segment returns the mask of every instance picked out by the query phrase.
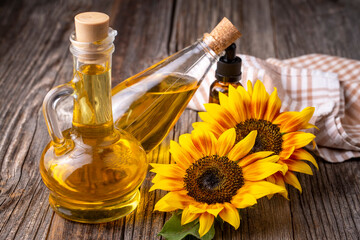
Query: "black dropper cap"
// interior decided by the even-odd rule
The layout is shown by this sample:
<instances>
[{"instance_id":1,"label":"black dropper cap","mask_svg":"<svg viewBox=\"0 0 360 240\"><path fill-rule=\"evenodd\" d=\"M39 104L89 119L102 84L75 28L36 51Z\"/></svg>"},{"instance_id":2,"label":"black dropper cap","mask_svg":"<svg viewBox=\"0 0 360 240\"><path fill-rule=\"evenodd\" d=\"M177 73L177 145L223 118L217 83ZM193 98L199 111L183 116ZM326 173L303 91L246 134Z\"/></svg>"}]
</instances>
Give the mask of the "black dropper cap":
<instances>
[{"instance_id":1,"label":"black dropper cap","mask_svg":"<svg viewBox=\"0 0 360 240\"><path fill-rule=\"evenodd\" d=\"M220 81L227 82L236 82L240 80L241 78L241 66L242 62L241 58L237 57L236 54L236 44L232 43L229 47L225 49L225 55L221 57L217 63L217 69L215 75L216 79Z\"/></svg>"}]
</instances>

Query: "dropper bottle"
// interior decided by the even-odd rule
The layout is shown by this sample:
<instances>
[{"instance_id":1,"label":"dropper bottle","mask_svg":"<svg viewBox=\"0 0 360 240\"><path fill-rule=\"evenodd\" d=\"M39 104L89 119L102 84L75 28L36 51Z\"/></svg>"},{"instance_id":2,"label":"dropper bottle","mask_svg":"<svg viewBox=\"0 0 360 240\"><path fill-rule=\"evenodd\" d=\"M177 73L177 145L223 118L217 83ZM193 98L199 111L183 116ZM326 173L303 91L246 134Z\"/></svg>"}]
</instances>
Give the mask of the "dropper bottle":
<instances>
[{"instance_id":1,"label":"dropper bottle","mask_svg":"<svg viewBox=\"0 0 360 240\"><path fill-rule=\"evenodd\" d=\"M236 56L236 44L233 42L230 46L225 49L225 55L221 57L217 63L217 69L215 73L216 80L212 83L210 87L210 91L209 102L212 103L219 103L219 91L227 95L228 94L229 86L231 85L236 88L243 85L240 83L242 71L241 71L242 59Z\"/></svg>"}]
</instances>

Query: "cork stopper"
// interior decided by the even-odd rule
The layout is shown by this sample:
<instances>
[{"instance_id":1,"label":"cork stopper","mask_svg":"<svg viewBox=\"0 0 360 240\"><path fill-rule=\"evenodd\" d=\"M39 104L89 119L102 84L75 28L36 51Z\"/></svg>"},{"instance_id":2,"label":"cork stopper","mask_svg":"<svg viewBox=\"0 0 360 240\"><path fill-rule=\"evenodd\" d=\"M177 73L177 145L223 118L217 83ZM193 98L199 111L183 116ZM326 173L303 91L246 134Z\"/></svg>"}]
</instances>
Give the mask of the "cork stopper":
<instances>
[{"instance_id":1,"label":"cork stopper","mask_svg":"<svg viewBox=\"0 0 360 240\"><path fill-rule=\"evenodd\" d=\"M210 34L206 33L204 34L203 41L217 54L219 54L241 36L241 34L233 24L232 24L225 16L211 32Z\"/></svg>"},{"instance_id":2,"label":"cork stopper","mask_svg":"<svg viewBox=\"0 0 360 240\"><path fill-rule=\"evenodd\" d=\"M93 42L105 39L108 35L109 21L109 17L107 14L99 12L86 12L75 15L75 24L76 40L80 42Z\"/></svg>"}]
</instances>

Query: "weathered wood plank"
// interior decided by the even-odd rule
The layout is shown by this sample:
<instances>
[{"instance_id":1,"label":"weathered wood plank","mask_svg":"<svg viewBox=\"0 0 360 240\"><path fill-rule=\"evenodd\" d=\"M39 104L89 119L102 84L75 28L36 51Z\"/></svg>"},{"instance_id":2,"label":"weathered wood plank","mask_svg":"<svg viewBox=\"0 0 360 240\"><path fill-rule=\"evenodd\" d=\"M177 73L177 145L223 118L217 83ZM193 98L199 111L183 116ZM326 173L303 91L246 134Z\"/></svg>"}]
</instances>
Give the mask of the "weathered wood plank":
<instances>
[{"instance_id":1,"label":"weathered wood plank","mask_svg":"<svg viewBox=\"0 0 360 240\"><path fill-rule=\"evenodd\" d=\"M176 3L175 16L174 14L173 26L170 44L170 52L175 52L191 44L202 37L205 32L210 32L223 17L228 16L236 25L239 21L239 15L236 8L237 4L236 1L215 1L217 0L200 1L178 0Z\"/></svg>"},{"instance_id":2,"label":"weathered wood plank","mask_svg":"<svg viewBox=\"0 0 360 240\"><path fill-rule=\"evenodd\" d=\"M314 171L314 176L307 176L299 173L299 180L303 188L302 195L292 187L289 192L290 204L292 216L293 235L294 239L357 239L360 235L359 187L360 161L352 161L339 164L329 164L318 158L320 171ZM349 58L360 59L359 46L357 42L360 36L359 28L353 27L359 24L358 14L360 9L360 1L271 1L272 14L276 55L281 58L288 58L314 52L340 56ZM282 18L278 17L281 13Z\"/></svg>"},{"instance_id":3,"label":"weathered wood plank","mask_svg":"<svg viewBox=\"0 0 360 240\"><path fill-rule=\"evenodd\" d=\"M41 103L49 88L71 80L72 63L68 48L68 37L73 28L72 19L76 13L88 10L104 11L110 14L112 20L111 24L118 32L113 63L113 84L117 83L193 42L207 32L225 15L240 28L244 36L240 41L240 52L264 58L273 57L288 58L311 52L318 52L360 59L358 40L360 34L358 14L360 7L359 1L294 0L290 1L237 1L233 0L219 1L214 0L200 1L181 0L167 1L135 1L125 0L93 2L85 1L51 2L39 1L5 1L0 4L0 131L1 137L0 142L0 239L158 239L157 234L170 214L153 212L154 205L166 193L161 191L148 192L153 174L149 173L141 188L142 200L136 211L125 218L111 223L93 225L76 223L65 220L53 213L48 203L48 192L42 182L38 169L39 156L49 139L41 111ZM360 164L358 160L335 165L319 161L320 170L314 172L314 176L299 175L299 179L303 187L302 195L290 187L289 192L290 202L276 195L272 200L262 199L255 207L241 211L242 223L238 232L227 224L222 232L218 225L215 239L357 239L360 234L360 207L359 202ZM171 158L168 151L170 140L178 140L178 135L192 131L191 123L199 120L195 112L186 110L175 127L160 146L147 156L151 162L169 163Z\"/></svg>"},{"instance_id":4,"label":"weathered wood plank","mask_svg":"<svg viewBox=\"0 0 360 240\"><path fill-rule=\"evenodd\" d=\"M0 239L21 239L46 238L53 213L49 208L48 199L48 192L41 180L38 164L42 151L49 139L41 111L41 107L44 96L53 86L71 80L72 68L62 70L65 64L72 61L67 51L68 45L68 37L73 29L72 24L74 14L82 10L89 10L93 7L103 9L88 1L78 2L72 4L43 1L9 1L2 4L1 15L1 32L0 81L0 131L1 135L0 144L1 177L0 200Z\"/></svg>"},{"instance_id":5,"label":"weathered wood plank","mask_svg":"<svg viewBox=\"0 0 360 240\"><path fill-rule=\"evenodd\" d=\"M111 22L113 27L119 32L114 42L116 49L113 55L113 65L112 74L113 86L125 79L141 71L168 56L167 47L171 30L172 9L173 5L172 1L139 1L124 0L120 1L115 1L114 6L118 8L111 13L116 14L111 17Z\"/></svg>"},{"instance_id":6,"label":"weathered wood plank","mask_svg":"<svg viewBox=\"0 0 360 240\"><path fill-rule=\"evenodd\" d=\"M360 194L359 182L360 176L360 165L358 160L347 162L340 164L332 164L323 162L323 160L319 160L319 171L314 171L314 176L300 175L299 179L303 187L303 192L301 195L293 189L290 190L291 209L293 217L294 234L295 238L310 239L358 239L360 231L360 216L359 212Z\"/></svg>"},{"instance_id":7,"label":"weathered wood plank","mask_svg":"<svg viewBox=\"0 0 360 240\"><path fill-rule=\"evenodd\" d=\"M354 59L360 59L359 53L360 49L358 42L360 36L359 27L359 23L360 1L344 0L340 1L318 0L313 1L303 0L300 1L296 0L290 1L282 0L280 1L271 1L272 9L273 26L275 33L275 44L279 58L288 58L310 53L322 53L332 55L336 55Z\"/></svg>"},{"instance_id":8,"label":"weathered wood plank","mask_svg":"<svg viewBox=\"0 0 360 240\"><path fill-rule=\"evenodd\" d=\"M241 53L246 54L252 55L264 59L275 56L275 50L274 37L275 33L272 24L272 20L270 5L270 1L256 0L249 5L247 1L243 1L242 6L241 17L241 21L238 22L242 25L241 30L243 36L240 40L240 44L239 48ZM238 11L240 12L240 8Z\"/></svg>"}]
</instances>

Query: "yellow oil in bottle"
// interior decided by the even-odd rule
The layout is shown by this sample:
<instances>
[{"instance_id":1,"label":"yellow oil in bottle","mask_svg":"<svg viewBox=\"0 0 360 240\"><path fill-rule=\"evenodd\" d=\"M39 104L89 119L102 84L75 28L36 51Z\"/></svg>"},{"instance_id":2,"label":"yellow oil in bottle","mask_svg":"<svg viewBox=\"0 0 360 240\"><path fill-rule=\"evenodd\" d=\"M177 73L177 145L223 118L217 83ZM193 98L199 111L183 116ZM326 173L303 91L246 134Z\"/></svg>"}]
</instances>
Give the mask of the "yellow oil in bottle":
<instances>
[{"instance_id":1,"label":"yellow oil in bottle","mask_svg":"<svg viewBox=\"0 0 360 240\"><path fill-rule=\"evenodd\" d=\"M115 116L115 125L120 128L132 134L135 138L139 140L146 151L149 152L163 140L176 122L185 108L198 87L198 81L194 78L182 74L172 73L167 74L155 74L145 77L148 79L138 78L132 78L118 85L112 90L113 100L121 99L121 104L116 102L119 112L114 111Z\"/></svg>"},{"instance_id":2,"label":"yellow oil in bottle","mask_svg":"<svg viewBox=\"0 0 360 240\"><path fill-rule=\"evenodd\" d=\"M145 153L137 141L129 134L124 131L114 128L111 107L111 93L110 68L102 65L88 64L80 67L71 83L75 90L73 119L72 128L63 132L64 138L72 143L68 148L59 153L54 143L50 142L43 152L40 164L40 171L44 182L50 190L50 204L55 211L64 218L80 222L95 223L111 221L126 215L135 209L140 199L138 188L144 179L147 171L147 165Z\"/></svg>"}]
</instances>

